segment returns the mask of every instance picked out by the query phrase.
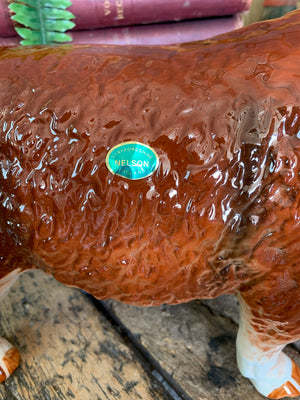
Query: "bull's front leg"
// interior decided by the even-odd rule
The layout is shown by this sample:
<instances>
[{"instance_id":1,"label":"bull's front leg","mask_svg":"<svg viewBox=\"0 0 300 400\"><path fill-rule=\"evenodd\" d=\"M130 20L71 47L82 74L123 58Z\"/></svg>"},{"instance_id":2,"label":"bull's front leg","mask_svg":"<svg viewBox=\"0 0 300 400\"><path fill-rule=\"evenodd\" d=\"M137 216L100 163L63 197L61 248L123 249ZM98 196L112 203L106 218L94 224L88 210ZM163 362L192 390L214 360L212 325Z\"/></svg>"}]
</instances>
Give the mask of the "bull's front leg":
<instances>
[{"instance_id":1,"label":"bull's front leg","mask_svg":"<svg viewBox=\"0 0 300 400\"><path fill-rule=\"evenodd\" d=\"M295 397L300 395L300 368L282 351L286 344L295 340L295 337L284 331L278 327L278 321L272 320L272 316L261 322L259 318L251 312L244 300L240 299L241 309L241 317L237 340L237 359L239 368L243 376L249 378L258 391L265 396L272 399L279 399L285 397Z\"/></svg>"},{"instance_id":2,"label":"bull's front leg","mask_svg":"<svg viewBox=\"0 0 300 400\"><path fill-rule=\"evenodd\" d=\"M18 366L20 362L20 358L19 351L9 342L4 338L0 336L0 383L4 382L15 370ZM0 301L6 296L8 292L11 287L15 282L20 272L21 271L17 269L0 279Z\"/></svg>"}]
</instances>

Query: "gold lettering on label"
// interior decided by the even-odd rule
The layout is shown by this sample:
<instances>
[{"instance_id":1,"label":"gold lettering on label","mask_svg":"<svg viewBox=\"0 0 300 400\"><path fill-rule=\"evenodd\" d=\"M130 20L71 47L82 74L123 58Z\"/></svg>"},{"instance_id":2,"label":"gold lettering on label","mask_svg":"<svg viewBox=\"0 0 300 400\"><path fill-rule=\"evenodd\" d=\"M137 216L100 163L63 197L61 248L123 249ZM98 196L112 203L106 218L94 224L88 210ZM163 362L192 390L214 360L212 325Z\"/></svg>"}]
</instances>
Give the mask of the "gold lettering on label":
<instances>
[{"instance_id":1,"label":"gold lettering on label","mask_svg":"<svg viewBox=\"0 0 300 400\"><path fill-rule=\"evenodd\" d=\"M103 7L104 5L104 15L107 16L111 14L111 5L110 0L104 0Z\"/></svg>"},{"instance_id":2,"label":"gold lettering on label","mask_svg":"<svg viewBox=\"0 0 300 400\"><path fill-rule=\"evenodd\" d=\"M125 17L124 18L124 13L123 0L116 0L117 14L117 19L124 19Z\"/></svg>"}]
</instances>

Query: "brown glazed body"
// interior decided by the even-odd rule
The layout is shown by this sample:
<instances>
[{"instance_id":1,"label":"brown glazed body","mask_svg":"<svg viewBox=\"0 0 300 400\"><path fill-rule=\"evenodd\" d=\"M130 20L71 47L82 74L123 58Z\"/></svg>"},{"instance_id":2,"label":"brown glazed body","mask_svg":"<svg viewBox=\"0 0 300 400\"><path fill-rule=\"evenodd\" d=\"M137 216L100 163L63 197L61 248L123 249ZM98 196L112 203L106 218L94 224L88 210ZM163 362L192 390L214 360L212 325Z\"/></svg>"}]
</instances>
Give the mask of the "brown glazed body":
<instances>
[{"instance_id":1,"label":"brown glazed body","mask_svg":"<svg viewBox=\"0 0 300 400\"><path fill-rule=\"evenodd\" d=\"M261 23L202 42L166 47L60 46L62 47L0 49L0 178L1 254L0 278L14 269L42 268L63 283L82 288L99 298L111 298L140 305L182 302L239 291L254 313L262 307L266 318L270 312L293 336L299 336L300 226L299 192L300 127L300 12L295 12L282 19ZM125 141L137 141L151 146L159 155L159 167L149 178L133 181L112 174L106 167L105 158L112 147Z\"/></svg>"}]
</instances>

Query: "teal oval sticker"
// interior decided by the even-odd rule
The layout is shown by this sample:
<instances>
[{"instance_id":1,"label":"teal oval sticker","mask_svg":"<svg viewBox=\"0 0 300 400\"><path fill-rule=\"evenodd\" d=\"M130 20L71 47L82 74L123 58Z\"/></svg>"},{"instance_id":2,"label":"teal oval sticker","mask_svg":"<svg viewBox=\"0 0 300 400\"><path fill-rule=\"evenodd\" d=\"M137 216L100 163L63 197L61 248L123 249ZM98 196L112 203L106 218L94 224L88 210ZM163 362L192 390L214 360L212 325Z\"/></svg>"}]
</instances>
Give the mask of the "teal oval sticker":
<instances>
[{"instance_id":1,"label":"teal oval sticker","mask_svg":"<svg viewBox=\"0 0 300 400\"><path fill-rule=\"evenodd\" d=\"M124 142L113 147L108 153L106 157L106 165L110 172L125 178L133 180L143 179L149 176L157 169L159 162L158 156L152 148L144 144L137 142L130 141L128 142Z\"/></svg>"}]
</instances>

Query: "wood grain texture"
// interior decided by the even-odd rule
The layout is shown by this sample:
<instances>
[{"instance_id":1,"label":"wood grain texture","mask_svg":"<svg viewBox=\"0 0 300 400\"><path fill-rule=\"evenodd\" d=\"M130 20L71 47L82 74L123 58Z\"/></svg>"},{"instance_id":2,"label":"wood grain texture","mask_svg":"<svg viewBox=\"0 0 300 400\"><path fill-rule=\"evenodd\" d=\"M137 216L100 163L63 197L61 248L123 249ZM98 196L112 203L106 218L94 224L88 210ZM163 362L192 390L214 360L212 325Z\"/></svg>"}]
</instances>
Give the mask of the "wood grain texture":
<instances>
[{"instance_id":1,"label":"wood grain texture","mask_svg":"<svg viewBox=\"0 0 300 400\"><path fill-rule=\"evenodd\" d=\"M110 400L114 399L173 400L238 400L242 399L261 400L265 397L258 394L249 382L240 375L235 362L235 339L237 328L237 304L234 298L225 296L214 300L171 306L140 308L112 301L100 302L98 310L87 296L76 289L65 287L40 271L24 273L14 286L7 298L0 304L1 334L18 347L21 353L21 365L5 384L0 385L0 400ZM287 348L287 353L299 363L299 353L291 346ZM163 388L157 381L162 381Z\"/></svg>"},{"instance_id":2,"label":"wood grain texture","mask_svg":"<svg viewBox=\"0 0 300 400\"><path fill-rule=\"evenodd\" d=\"M235 341L237 330L237 326L232 320L238 321L237 304L234 298L225 296L214 300L205 301L203 305L200 301L174 306L169 306L142 308L127 305L113 301L106 302L109 309L139 341L141 345L148 351L166 374L179 383L187 395L194 400L234 400L247 399L258 400L265 399L253 387L249 381L241 376L237 368L236 359ZM299 354L292 346L287 347L287 353L299 363L300 359Z\"/></svg>"},{"instance_id":3,"label":"wood grain texture","mask_svg":"<svg viewBox=\"0 0 300 400\"><path fill-rule=\"evenodd\" d=\"M80 291L62 285L40 272L25 273L15 285L9 295L0 305L1 334L17 346L21 353L21 365L5 384L0 386L0 400L59 400L72 399L85 400L124 399L161 400L169 398L153 382L145 371L134 353L117 332Z\"/></svg>"}]
</instances>

